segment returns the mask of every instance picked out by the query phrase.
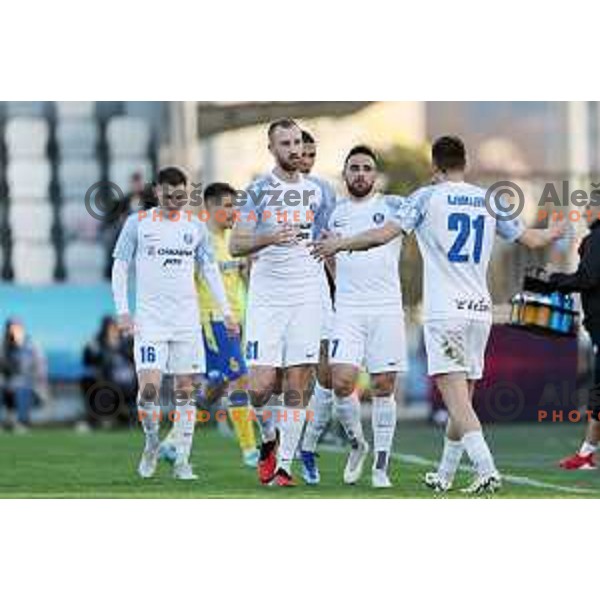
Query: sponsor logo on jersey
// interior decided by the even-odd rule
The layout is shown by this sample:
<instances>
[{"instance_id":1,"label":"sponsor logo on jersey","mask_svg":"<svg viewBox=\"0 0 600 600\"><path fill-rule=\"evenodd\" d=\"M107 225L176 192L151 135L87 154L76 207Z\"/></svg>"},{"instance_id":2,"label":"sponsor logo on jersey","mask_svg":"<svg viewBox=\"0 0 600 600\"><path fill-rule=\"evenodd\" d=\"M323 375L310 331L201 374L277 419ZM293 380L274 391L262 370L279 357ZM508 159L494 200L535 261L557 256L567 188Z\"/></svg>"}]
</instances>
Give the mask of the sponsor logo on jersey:
<instances>
[{"instance_id":1,"label":"sponsor logo on jersey","mask_svg":"<svg viewBox=\"0 0 600 600\"><path fill-rule=\"evenodd\" d=\"M193 251L185 249L177 248L161 248L157 251L159 256L170 256L189 257L193 256Z\"/></svg>"},{"instance_id":2,"label":"sponsor logo on jersey","mask_svg":"<svg viewBox=\"0 0 600 600\"><path fill-rule=\"evenodd\" d=\"M191 245L193 242L193 235L190 233L186 233L183 235L183 239L186 244Z\"/></svg>"},{"instance_id":3,"label":"sponsor logo on jersey","mask_svg":"<svg viewBox=\"0 0 600 600\"><path fill-rule=\"evenodd\" d=\"M455 304L458 310L464 310L476 312L491 312L491 307L490 302L482 298L478 300L469 299L471 300L455 298Z\"/></svg>"}]
</instances>

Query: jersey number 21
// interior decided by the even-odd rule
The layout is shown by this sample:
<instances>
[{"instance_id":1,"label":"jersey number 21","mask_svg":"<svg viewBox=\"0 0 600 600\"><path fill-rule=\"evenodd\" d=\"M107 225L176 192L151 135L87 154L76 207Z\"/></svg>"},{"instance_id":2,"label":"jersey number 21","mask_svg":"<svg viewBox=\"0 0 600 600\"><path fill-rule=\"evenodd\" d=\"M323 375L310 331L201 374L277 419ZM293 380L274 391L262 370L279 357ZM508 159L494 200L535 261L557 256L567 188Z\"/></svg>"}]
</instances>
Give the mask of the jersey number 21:
<instances>
[{"instance_id":1,"label":"jersey number 21","mask_svg":"<svg viewBox=\"0 0 600 600\"><path fill-rule=\"evenodd\" d=\"M485 222L485 217L481 215L473 219L468 214L462 213L451 213L448 218L448 227L449 231L458 231L457 236L452 246L448 252L448 258L450 262L464 263L469 261L471 257L476 264L480 263L482 251ZM472 255L466 247L471 237L474 232L474 241Z\"/></svg>"}]
</instances>

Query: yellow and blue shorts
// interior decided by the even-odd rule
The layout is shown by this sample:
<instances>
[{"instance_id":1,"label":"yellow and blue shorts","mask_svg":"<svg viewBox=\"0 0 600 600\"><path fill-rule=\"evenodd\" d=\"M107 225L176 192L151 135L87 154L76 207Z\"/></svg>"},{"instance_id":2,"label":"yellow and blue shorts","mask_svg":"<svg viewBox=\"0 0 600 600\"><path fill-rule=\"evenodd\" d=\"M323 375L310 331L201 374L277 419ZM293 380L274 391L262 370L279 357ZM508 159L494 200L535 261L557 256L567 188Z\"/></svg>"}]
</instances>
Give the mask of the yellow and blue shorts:
<instances>
[{"instance_id":1,"label":"yellow and blue shorts","mask_svg":"<svg viewBox=\"0 0 600 600\"><path fill-rule=\"evenodd\" d=\"M216 320L203 324L203 336L206 359L206 370L207 378L211 384L217 385L235 381L246 375L248 371L244 356L242 352L241 341L240 337L229 337L224 322Z\"/></svg>"}]
</instances>

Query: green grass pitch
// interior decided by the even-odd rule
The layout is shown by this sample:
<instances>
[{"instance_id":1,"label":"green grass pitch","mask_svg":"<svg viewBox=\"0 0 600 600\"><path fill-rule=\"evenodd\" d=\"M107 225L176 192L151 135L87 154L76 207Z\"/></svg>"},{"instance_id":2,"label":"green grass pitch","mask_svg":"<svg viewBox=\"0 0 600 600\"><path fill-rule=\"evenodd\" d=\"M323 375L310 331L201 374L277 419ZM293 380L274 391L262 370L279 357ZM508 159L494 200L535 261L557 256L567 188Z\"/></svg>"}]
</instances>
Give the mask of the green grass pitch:
<instances>
[{"instance_id":1,"label":"green grass pitch","mask_svg":"<svg viewBox=\"0 0 600 600\"><path fill-rule=\"evenodd\" d=\"M439 430L423 424L400 423L396 437L395 453L390 473L395 486L392 490L371 490L368 468L360 485L349 487L340 482L346 454L325 449L321 451L320 464L323 483L317 487L308 487L301 482L296 489L279 489L259 486L254 472L242 466L235 440L221 437L214 429L204 427L197 430L193 456L194 468L200 479L195 482L174 481L166 464L161 466L155 479L143 482L136 475L135 470L143 440L140 431L101 432L89 435L81 435L66 429L34 430L30 435L18 436L7 433L0 434L0 497L11 498L308 498L430 498L435 496L421 485L421 476L428 468L423 461L438 458L443 436ZM509 477L497 498L550 498L555 497L600 498L600 471L564 472L555 467L558 459L576 449L583 433L582 425L558 424L524 424L520 425L501 425L485 428L500 470ZM471 479L466 469L459 476L458 487ZM464 497L458 492L450 492L448 498ZM298 476L301 470L297 464L295 470Z\"/></svg>"}]
</instances>

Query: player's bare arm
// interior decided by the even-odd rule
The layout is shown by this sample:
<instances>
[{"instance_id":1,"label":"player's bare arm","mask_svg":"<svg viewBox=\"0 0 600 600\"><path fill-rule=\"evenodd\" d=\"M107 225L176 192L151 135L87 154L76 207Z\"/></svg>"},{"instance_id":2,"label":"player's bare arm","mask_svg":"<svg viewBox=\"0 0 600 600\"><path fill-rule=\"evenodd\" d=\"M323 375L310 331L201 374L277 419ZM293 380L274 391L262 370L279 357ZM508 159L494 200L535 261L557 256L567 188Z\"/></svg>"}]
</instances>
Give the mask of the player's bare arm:
<instances>
[{"instance_id":1,"label":"player's bare arm","mask_svg":"<svg viewBox=\"0 0 600 600\"><path fill-rule=\"evenodd\" d=\"M340 252L363 251L386 244L402 234L402 230L399 225L392 223L388 223L380 228L371 229L351 237L337 237L330 235L309 244L312 248L311 253L316 257L322 260L331 257Z\"/></svg>"},{"instance_id":2,"label":"player's bare arm","mask_svg":"<svg viewBox=\"0 0 600 600\"><path fill-rule=\"evenodd\" d=\"M276 245L286 245L294 243L297 239L297 231L291 224L283 224L278 228L271 232L259 234L253 229L241 224L236 224L232 231L229 249L233 257L244 257L249 256L269 246Z\"/></svg>"},{"instance_id":3,"label":"player's bare arm","mask_svg":"<svg viewBox=\"0 0 600 600\"><path fill-rule=\"evenodd\" d=\"M549 229L526 229L517 241L521 244L531 249L544 248L564 235L566 227L565 221L560 223L554 223Z\"/></svg>"}]
</instances>

